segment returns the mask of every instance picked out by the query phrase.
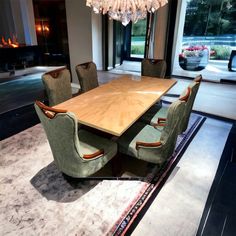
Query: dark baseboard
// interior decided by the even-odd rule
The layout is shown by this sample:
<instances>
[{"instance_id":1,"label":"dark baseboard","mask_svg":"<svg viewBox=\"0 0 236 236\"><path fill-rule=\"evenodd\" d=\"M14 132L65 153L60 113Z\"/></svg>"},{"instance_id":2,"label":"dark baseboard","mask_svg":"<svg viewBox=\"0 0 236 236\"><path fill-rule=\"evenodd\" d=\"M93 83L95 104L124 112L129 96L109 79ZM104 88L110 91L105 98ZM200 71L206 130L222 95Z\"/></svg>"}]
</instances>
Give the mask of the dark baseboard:
<instances>
[{"instance_id":1,"label":"dark baseboard","mask_svg":"<svg viewBox=\"0 0 236 236\"><path fill-rule=\"evenodd\" d=\"M236 77L235 75L235 80L226 79L222 79L221 78L220 83L229 84L236 84Z\"/></svg>"}]
</instances>

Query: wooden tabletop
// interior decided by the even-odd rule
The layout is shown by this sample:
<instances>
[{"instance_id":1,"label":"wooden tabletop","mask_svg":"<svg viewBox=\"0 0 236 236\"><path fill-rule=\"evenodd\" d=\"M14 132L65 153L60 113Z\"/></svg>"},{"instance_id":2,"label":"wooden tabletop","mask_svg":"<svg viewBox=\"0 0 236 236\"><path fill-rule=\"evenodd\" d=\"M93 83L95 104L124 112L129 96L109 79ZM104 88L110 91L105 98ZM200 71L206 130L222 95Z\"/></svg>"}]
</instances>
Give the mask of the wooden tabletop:
<instances>
[{"instance_id":1,"label":"wooden tabletop","mask_svg":"<svg viewBox=\"0 0 236 236\"><path fill-rule=\"evenodd\" d=\"M110 81L109 83L101 85L98 87L55 106L55 108L65 109L75 114L79 123L107 132L116 136L120 136L136 121L154 104L176 83L176 80L170 79L162 79L144 76L124 75L118 79Z\"/></svg>"}]
</instances>

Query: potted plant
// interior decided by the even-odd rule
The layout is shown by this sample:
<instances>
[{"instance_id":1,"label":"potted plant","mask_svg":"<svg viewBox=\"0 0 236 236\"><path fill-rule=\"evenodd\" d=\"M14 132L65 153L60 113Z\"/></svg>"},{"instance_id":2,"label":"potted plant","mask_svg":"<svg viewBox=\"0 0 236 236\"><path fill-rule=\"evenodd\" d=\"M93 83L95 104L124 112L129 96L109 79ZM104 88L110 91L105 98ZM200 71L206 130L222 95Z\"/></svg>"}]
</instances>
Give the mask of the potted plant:
<instances>
[{"instance_id":1,"label":"potted plant","mask_svg":"<svg viewBox=\"0 0 236 236\"><path fill-rule=\"evenodd\" d=\"M204 69L208 62L209 56L209 51L207 47L203 45L196 45L194 46L190 46L182 49L181 55L180 53L179 55L179 59L180 65L183 69L188 70L194 70L192 71L200 70Z\"/></svg>"}]
</instances>

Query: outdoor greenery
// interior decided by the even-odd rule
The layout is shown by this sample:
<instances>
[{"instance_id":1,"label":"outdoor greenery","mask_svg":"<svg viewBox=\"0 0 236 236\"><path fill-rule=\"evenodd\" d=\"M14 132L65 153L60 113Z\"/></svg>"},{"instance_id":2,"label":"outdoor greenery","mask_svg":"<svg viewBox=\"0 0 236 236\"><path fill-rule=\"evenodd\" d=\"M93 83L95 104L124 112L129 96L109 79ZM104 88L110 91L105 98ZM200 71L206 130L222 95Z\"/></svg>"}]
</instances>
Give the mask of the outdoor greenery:
<instances>
[{"instance_id":1,"label":"outdoor greenery","mask_svg":"<svg viewBox=\"0 0 236 236\"><path fill-rule=\"evenodd\" d=\"M236 0L189 0L187 3L187 7L185 23L184 30L184 36L214 36L228 34L236 34Z\"/></svg>"},{"instance_id":2,"label":"outdoor greenery","mask_svg":"<svg viewBox=\"0 0 236 236\"><path fill-rule=\"evenodd\" d=\"M236 23L236 0L187 0L187 5L185 21L184 30L184 35L185 41L181 52L179 55L179 59L193 56L197 54L201 55L202 51L200 50L196 50L194 49L200 45L208 48L209 50L210 59L217 60L229 60L232 48L230 47L235 47ZM229 37L231 40L230 42Z\"/></svg>"},{"instance_id":3,"label":"outdoor greenery","mask_svg":"<svg viewBox=\"0 0 236 236\"><path fill-rule=\"evenodd\" d=\"M132 24L131 41L131 54L138 55L144 55L145 40L146 34L146 19L142 19L144 20L141 20L136 23Z\"/></svg>"},{"instance_id":4,"label":"outdoor greenery","mask_svg":"<svg viewBox=\"0 0 236 236\"><path fill-rule=\"evenodd\" d=\"M215 45L213 46L211 46L211 57L209 58L213 59L224 60L228 60L230 56L231 52L231 48L229 46Z\"/></svg>"},{"instance_id":5,"label":"outdoor greenery","mask_svg":"<svg viewBox=\"0 0 236 236\"><path fill-rule=\"evenodd\" d=\"M144 55L144 45L132 45L131 48L131 54L142 55Z\"/></svg>"},{"instance_id":6,"label":"outdoor greenery","mask_svg":"<svg viewBox=\"0 0 236 236\"><path fill-rule=\"evenodd\" d=\"M132 27L132 36L145 36L146 34L146 24L147 20L145 19L141 20L137 21L139 22L133 24Z\"/></svg>"}]
</instances>

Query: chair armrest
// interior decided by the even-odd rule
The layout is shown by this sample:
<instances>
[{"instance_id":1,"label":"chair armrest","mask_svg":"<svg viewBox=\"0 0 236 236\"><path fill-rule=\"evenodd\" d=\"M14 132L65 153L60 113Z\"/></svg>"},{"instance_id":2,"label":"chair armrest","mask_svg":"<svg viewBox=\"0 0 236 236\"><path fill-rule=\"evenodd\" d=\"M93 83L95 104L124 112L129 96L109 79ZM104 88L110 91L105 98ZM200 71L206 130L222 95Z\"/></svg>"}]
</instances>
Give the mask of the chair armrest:
<instances>
[{"instance_id":1,"label":"chair armrest","mask_svg":"<svg viewBox=\"0 0 236 236\"><path fill-rule=\"evenodd\" d=\"M158 147L162 145L163 144L159 141L160 142L149 143L145 142L141 142L137 141L136 144L136 150L137 150L141 147Z\"/></svg>"},{"instance_id":2,"label":"chair armrest","mask_svg":"<svg viewBox=\"0 0 236 236\"><path fill-rule=\"evenodd\" d=\"M104 150L102 149L100 150L99 150L91 154L84 154L83 157L85 159L90 159L97 158L103 155L104 155Z\"/></svg>"},{"instance_id":3,"label":"chair armrest","mask_svg":"<svg viewBox=\"0 0 236 236\"><path fill-rule=\"evenodd\" d=\"M152 126L155 128L159 126L166 126L166 118L158 118L157 123Z\"/></svg>"},{"instance_id":4,"label":"chair armrest","mask_svg":"<svg viewBox=\"0 0 236 236\"><path fill-rule=\"evenodd\" d=\"M53 119L57 113L65 113L68 111L63 109L58 109L47 106L41 102L36 100L35 103L42 111L48 118Z\"/></svg>"},{"instance_id":5,"label":"chair armrest","mask_svg":"<svg viewBox=\"0 0 236 236\"><path fill-rule=\"evenodd\" d=\"M188 86L186 95L180 97L179 99L180 101L184 101L187 102L190 96L191 92L191 88L189 87Z\"/></svg>"}]
</instances>

